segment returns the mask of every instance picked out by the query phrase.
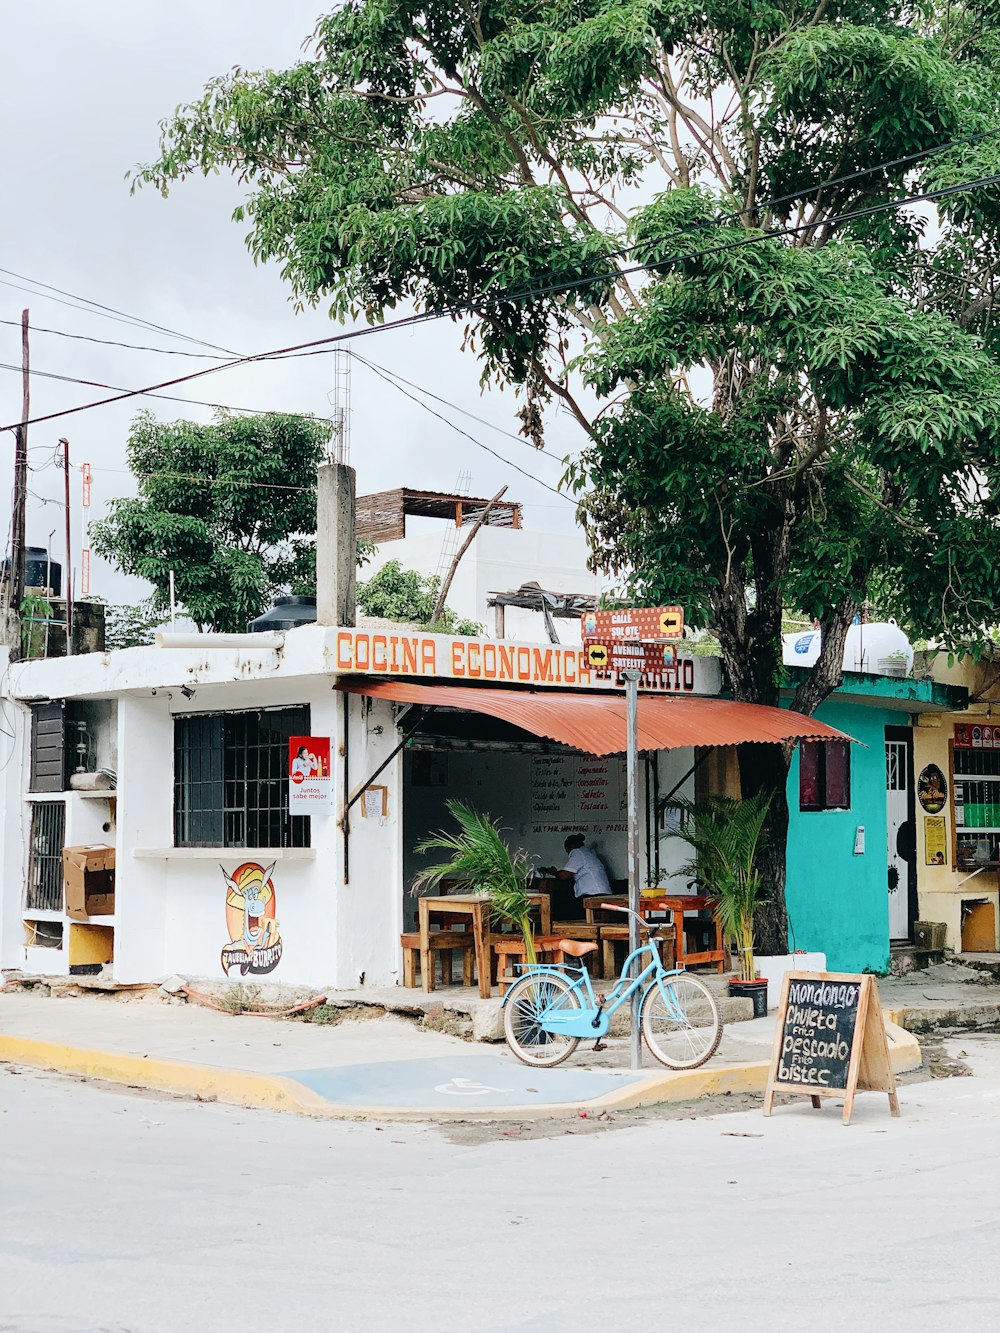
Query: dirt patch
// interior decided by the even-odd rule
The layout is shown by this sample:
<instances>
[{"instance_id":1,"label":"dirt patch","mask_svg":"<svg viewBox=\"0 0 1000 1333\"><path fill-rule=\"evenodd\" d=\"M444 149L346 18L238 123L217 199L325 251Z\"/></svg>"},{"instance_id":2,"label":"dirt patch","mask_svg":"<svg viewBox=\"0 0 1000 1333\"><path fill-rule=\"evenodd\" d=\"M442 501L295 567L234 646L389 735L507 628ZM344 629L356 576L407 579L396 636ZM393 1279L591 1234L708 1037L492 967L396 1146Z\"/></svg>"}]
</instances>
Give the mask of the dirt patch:
<instances>
[{"instance_id":1,"label":"dirt patch","mask_svg":"<svg viewBox=\"0 0 1000 1333\"><path fill-rule=\"evenodd\" d=\"M548 1139L572 1135L591 1135L632 1127L653 1121L691 1120L725 1116L735 1112L758 1110L763 1106L763 1093L727 1093L689 1101L664 1103L657 1106L628 1110L580 1113L574 1119L558 1118L535 1120L486 1122L474 1121L453 1121L429 1125L452 1143L461 1146L478 1146L486 1143Z\"/></svg>"}]
</instances>

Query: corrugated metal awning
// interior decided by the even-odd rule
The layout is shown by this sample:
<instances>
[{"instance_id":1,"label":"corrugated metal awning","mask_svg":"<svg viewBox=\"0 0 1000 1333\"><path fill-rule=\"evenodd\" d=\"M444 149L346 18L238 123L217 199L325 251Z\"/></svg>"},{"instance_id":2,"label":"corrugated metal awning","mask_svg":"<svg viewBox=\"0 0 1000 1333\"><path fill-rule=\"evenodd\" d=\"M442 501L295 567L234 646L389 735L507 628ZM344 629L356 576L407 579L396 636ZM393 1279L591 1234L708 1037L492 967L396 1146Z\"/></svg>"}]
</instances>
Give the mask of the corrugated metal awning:
<instances>
[{"instance_id":1,"label":"corrugated metal awning","mask_svg":"<svg viewBox=\"0 0 1000 1333\"><path fill-rule=\"evenodd\" d=\"M341 677L336 684L341 691L401 702L476 712L499 718L526 731L596 755L623 753L626 748L626 715L624 694L596 694L554 689L532 691L360 677ZM748 742L777 743L805 740L853 740L848 735L812 718L784 709L697 696L640 695L638 703L638 745L641 752L703 746L725 746Z\"/></svg>"}]
</instances>

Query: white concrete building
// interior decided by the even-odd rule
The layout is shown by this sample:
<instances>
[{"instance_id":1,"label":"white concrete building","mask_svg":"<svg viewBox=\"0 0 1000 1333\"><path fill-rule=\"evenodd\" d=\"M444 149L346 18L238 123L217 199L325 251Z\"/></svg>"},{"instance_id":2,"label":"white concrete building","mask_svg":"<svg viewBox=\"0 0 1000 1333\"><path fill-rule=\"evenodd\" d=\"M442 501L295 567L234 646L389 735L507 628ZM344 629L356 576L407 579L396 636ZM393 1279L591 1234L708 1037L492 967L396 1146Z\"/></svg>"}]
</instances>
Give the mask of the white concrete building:
<instances>
[{"instance_id":1,"label":"white concrete building","mask_svg":"<svg viewBox=\"0 0 1000 1333\"><path fill-rule=\"evenodd\" d=\"M273 980L325 988L394 983L401 975L400 933L415 915L408 889L417 865L412 849L420 837L448 823L445 800L463 796L497 817L540 863L561 862L565 834L582 829L604 857L613 876L625 875L624 797L621 756L598 757L586 735L576 747L554 741L550 722L510 723L544 695L545 713L580 733L573 707L614 684L591 676L579 649L314 625L233 646L160 647L0 665L1 966L51 975L107 958L121 982L147 981L172 973L217 978L241 974L239 949L244 927L249 969ZM108 843L116 853L114 913L77 921L66 914L62 890L62 847ZM330 738L333 799L328 813L292 818L288 810L288 746L290 736ZM436 707L412 741L400 750L401 731L415 720L407 701L339 690L351 681L357 689L424 692L431 704L443 686L460 687L476 708ZM646 772L645 801L674 787L692 793L693 742L659 754ZM718 693L718 666L711 658L682 662L657 685L661 692L692 696ZM660 831L646 839L643 874L666 876L681 853ZM77 790L72 775L78 763L117 774L115 790ZM52 770L51 735L61 736L62 756ZM347 794L356 798L343 831Z\"/></svg>"}]
</instances>

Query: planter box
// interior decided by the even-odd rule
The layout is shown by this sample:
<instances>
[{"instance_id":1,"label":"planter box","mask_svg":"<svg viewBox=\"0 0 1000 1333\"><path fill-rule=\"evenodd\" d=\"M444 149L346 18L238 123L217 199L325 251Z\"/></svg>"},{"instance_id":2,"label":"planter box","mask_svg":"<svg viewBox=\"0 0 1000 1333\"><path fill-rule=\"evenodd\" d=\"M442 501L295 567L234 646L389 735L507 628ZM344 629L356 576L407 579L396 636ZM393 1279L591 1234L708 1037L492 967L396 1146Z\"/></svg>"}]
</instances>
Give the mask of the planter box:
<instances>
[{"instance_id":1,"label":"planter box","mask_svg":"<svg viewBox=\"0 0 1000 1333\"><path fill-rule=\"evenodd\" d=\"M786 973L792 971L810 971L821 972L826 971L826 957L825 953L801 951L793 954L764 957L755 957L755 964L760 976L768 981L768 1010L777 1008L780 998L782 981Z\"/></svg>"}]
</instances>

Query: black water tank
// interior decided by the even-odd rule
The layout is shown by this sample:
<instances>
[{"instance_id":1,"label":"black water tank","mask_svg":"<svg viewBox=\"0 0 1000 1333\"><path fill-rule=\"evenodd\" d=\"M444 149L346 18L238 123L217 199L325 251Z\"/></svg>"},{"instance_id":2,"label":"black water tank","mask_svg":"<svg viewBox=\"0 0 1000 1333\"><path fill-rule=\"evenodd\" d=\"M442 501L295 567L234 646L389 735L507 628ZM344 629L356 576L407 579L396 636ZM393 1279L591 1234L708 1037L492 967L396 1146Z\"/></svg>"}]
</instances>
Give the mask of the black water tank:
<instances>
[{"instance_id":1,"label":"black water tank","mask_svg":"<svg viewBox=\"0 0 1000 1333\"><path fill-rule=\"evenodd\" d=\"M49 561L47 549L28 546L25 550L25 588L51 588L53 595L57 597L61 595L61 564L55 560ZM7 557L0 566L0 571L5 578L9 575L10 561Z\"/></svg>"},{"instance_id":2,"label":"black water tank","mask_svg":"<svg viewBox=\"0 0 1000 1333\"><path fill-rule=\"evenodd\" d=\"M280 631L289 630L305 624L316 623L316 598L312 596L284 596L276 599L274 607L248 623L248 632Z\"/></svg>"}]
</instances>

